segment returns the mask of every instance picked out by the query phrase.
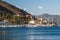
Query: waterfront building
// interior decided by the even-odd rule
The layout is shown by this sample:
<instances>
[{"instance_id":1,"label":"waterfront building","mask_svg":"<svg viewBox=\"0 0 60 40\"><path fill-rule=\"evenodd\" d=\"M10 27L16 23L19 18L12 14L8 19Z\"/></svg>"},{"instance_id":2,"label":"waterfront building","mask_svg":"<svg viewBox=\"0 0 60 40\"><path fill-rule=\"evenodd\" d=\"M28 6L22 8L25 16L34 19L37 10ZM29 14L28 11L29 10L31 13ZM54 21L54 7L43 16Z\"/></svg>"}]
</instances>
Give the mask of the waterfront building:
<instances>
[{"instance_id":1,"label":"waterfront building","mask_svg":"<svg viewBox=\"0 0 60 40\"><path fill-rule=\"evenodd\" d=\"M33 20L29 21L29 24L35 24L35 22L36 21Z\"/></svg>"}]
</instances>

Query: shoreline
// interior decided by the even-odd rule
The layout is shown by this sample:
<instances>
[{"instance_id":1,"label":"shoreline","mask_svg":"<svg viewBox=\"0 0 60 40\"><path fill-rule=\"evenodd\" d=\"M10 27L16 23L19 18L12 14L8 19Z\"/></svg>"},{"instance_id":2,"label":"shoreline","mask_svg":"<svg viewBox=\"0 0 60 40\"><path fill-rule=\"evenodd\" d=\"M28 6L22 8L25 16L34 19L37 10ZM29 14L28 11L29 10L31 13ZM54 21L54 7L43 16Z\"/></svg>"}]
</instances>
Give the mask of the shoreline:
<instances>
[{"instance_id":1,"label":"shoreline","mask_svg":"<svg viewBox=\"0 0 60 40\"><path fill-rule=\"evenodd\" d=\"M36 27L53 27L60 26L60 25L30 25L27 24L23 25L0 25L0 27L30 27L28 28L33 27L31 28Z\"/></svg>"}]
</instances>

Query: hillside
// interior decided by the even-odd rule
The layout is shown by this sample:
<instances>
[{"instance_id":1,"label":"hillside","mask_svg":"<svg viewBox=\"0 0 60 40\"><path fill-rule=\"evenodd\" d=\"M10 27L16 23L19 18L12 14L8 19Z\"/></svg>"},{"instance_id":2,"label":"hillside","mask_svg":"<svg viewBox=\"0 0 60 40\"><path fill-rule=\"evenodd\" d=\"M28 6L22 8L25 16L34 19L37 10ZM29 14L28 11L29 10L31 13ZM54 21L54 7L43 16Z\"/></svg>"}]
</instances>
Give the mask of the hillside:
<instances>
[{"instance_id":1,"label":"hillside","mask_svg":"<svg viewBox=\"0 0 60 40\"><path fill-rule=\"evenodd\" d=\"M31 18L29 17L33 16L24 10L20 8L18 8L15 6L4 1L0 1L0 21L8 20L8 23L11 24L22 24L27 23L27 20L28 22ZM28 15L28 17L25 16Z\"/></svg>"},{"instance_id":2,"label":"hillside","mask_svg":"<svg viewBox=\"0 0 60 40\"><path fill-rule=\"evenodd\" d=\"M41 17L46 19L50 21L52 21L53 18L53 20L56 24L60 24L60 15L53 15L47 14L43 14L41 15L35 15L36 19L37 18Z\"/></svg>"}]
</instances>

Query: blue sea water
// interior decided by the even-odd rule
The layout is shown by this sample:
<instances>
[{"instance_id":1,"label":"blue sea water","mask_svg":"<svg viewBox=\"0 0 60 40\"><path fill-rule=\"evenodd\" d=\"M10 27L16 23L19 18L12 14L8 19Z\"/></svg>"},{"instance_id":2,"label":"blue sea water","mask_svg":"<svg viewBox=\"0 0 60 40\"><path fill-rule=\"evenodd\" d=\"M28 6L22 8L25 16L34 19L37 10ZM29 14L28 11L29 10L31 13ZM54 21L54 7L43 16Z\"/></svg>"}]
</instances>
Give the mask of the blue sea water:
<instances>
[{"instance_id":1,"label":"blue sea water","mask_svg":"<svg viewBox=\"0 0 60 40\"><path fill-rule=\"evenodd\" d=\"M6 28L0 27L0 40L60 40L60 26L54 26L52 27L38 27L34 28L22 27L4 27Z\"/></svg>"}]
</instances>

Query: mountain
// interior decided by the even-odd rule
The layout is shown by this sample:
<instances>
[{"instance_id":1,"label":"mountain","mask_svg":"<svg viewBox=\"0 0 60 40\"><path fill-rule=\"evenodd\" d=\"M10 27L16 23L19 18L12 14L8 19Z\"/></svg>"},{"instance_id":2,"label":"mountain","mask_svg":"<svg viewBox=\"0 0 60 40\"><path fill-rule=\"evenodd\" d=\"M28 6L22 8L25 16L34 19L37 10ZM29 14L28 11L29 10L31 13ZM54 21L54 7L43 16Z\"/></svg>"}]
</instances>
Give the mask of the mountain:
<instances>
[{"instance_id":1,"label":"mountain","mask_svg":"<svg viewBox=\"0 0 60 40\"><path fill-rule=\"evenodd\" d=\"M17 15L18 14L23 15L30 14L24 10L13 5L4 1L0 1L0 11L3 10L4 11L13 13Z\"/></svg>"},{"instance_id":2,"label":"mountain","mask_svg":"<svg viewBox=\"0 0 60 40\"><path fill-rule=\"evenodd\" d=\"M32 15L27 12L24 10L13 5L4 1L0 0L0 21L2 21L7 20L9 24L21 24L26 23L30 20L31 20ZM28 18L27 16L28 14ZM29 20L28 21L28 19L29 19Z\"/></svg>"},{"instance_id":3,"label":"mountain","mask_svg":"<svg viewBox=\"0 0 60 40\"><path fill-rule=\"evenodd\" d=\"M60 23L60 15L53 15L47 14L43 14L41 15L35 15L36 18L41 18L39 17L43 18L48 19L46 20L52 21L52 18L54 22L59 25Z\"/></svg>"}]
</instances>

